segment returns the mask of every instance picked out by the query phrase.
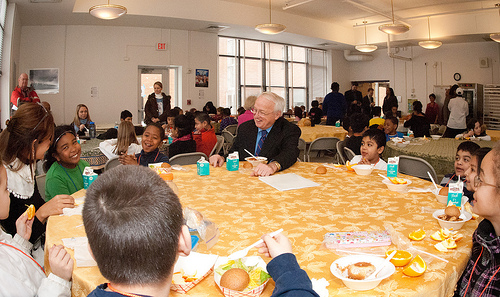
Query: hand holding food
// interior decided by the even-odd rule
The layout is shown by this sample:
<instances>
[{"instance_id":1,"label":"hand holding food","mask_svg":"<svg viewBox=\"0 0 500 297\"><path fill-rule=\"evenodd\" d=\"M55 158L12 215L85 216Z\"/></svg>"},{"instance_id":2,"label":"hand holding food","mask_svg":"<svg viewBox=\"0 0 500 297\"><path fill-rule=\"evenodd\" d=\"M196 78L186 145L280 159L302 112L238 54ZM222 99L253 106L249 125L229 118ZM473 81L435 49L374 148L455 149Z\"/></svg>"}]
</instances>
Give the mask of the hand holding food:
<instances>
[{"instance_id":1,"label":"hand holding food","mask_svg":"<svg viewBox=\"0 0 500 297\"><path fill-rule=\"evenodd\" d=\"M124 165L138 165L136 157L133 155L123 154L118 157L121 164Z\"/></svg>"},{"instance_id":2,"label":"hand holding food","mask_svg":"<svg viewBox=\"0 0 500 297\"><path fill-rule=\"evenodd\" d=\"M27 240L29 240L31 236L32 231L32 227L34 220L28 218L28 215L25 211L16 221L16 230L17 234Z\"/></svg>"}]
</instances>

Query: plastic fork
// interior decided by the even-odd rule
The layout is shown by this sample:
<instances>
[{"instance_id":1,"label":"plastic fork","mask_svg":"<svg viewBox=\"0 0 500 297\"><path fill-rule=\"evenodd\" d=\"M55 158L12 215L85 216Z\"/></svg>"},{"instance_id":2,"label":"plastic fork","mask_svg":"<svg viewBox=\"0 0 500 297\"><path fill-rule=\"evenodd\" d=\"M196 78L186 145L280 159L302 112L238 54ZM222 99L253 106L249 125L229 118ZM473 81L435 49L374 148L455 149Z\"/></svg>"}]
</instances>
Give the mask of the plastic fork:
<instances>
[{"instance_id":1,"label":"plastic fork","mask_svg":"<svg viewBox=\"0 0 500 297\"><path fill-rule=\"evenodd\" d=\"M247 247L246 248L235 252L228 256L229 260L234 260L239 259L245 257L248 253L250 249L264 242L263 241L261 238L260 240ZM283 230L284 229L280 229L276 231L269 234L269 236L273 237L282 232Z\"/></svg>"},{"instance_id":2,"label":"plastic fork","mask_svg":"<svg viewBox=\"0 0 500 297\"><path fill-rule=\"evenodd\" d=\"M366 278L364 279L366 280L375 278L376 276L386 265L394 256L396 254L397 250L394 250L384 261L376 270L375 272L370 275Z\"/></svg>"}]
</instances>

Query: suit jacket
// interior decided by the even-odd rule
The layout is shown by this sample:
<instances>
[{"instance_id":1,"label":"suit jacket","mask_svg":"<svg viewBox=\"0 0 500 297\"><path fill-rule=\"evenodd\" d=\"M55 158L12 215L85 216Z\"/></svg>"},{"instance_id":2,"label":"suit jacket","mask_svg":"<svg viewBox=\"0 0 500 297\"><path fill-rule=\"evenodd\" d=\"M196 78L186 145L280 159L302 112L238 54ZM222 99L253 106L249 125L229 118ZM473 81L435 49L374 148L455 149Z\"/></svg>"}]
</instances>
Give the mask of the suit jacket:
<instances>
[{"instance_id":1,"label":"suit jacket","mask_svg":"<svg viewBox=\"0 0 500 297\"><path fill-rule=\"evenodd\" d=\"M281 166L281 170L287 169L295 163L299 155L298 143L301 133L300 128L296 125L287 121L287 120L280 116L276 121L268 134L260 152L259 156L267 157L268 162L277 161ZM258 131L258 129L255 124L254 119L241 124L238 129L238 133L235 138L232 146L230 152L238 151L240 159L241 161L250 156L243 150L246 149L254 154Z\"/></svg>"}]
</instances>

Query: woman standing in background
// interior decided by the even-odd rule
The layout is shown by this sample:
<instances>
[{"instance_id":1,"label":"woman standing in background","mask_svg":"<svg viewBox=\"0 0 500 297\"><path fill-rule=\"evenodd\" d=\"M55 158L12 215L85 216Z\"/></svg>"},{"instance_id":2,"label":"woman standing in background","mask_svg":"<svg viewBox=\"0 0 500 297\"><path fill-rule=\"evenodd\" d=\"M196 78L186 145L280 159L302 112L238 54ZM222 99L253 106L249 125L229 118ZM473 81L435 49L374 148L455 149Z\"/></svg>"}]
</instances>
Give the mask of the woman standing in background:
<instances>
[{"instance_id":1,"label":"woman standing in background","mask_svg":"<svg viewBox=\"0 0 500 297\"><path fill-rule=\"evenodd\" d=\"M148 125L151 123L158 123L162 124L166 121L167 113L171 108L170 99L172 97L162 92L163 86L161 82L158 81L154 83L154 92L149 95L144 109L145 115L144 122Z\"/></svg>"}]
</instances>

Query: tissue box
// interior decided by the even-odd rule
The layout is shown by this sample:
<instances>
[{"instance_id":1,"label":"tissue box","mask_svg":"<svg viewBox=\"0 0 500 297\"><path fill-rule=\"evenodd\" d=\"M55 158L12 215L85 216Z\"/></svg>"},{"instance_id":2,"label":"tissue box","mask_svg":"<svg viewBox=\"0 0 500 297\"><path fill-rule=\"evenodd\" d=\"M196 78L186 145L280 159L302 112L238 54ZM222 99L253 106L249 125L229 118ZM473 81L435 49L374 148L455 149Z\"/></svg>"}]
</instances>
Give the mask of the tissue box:
<instances>
[{"instance_id":1,"label":"tissue box","mask_svg":"<svg viewBox=\"0 0 500 297\"><path fill-rule=\"evenodd\" d=\"M84 189L88 189L92 183L92 182L96 180L98 176L98 174L94 173L92 168L90 167L85 167L83 174L83 177Z\"/></svg>"}]
</instances>

